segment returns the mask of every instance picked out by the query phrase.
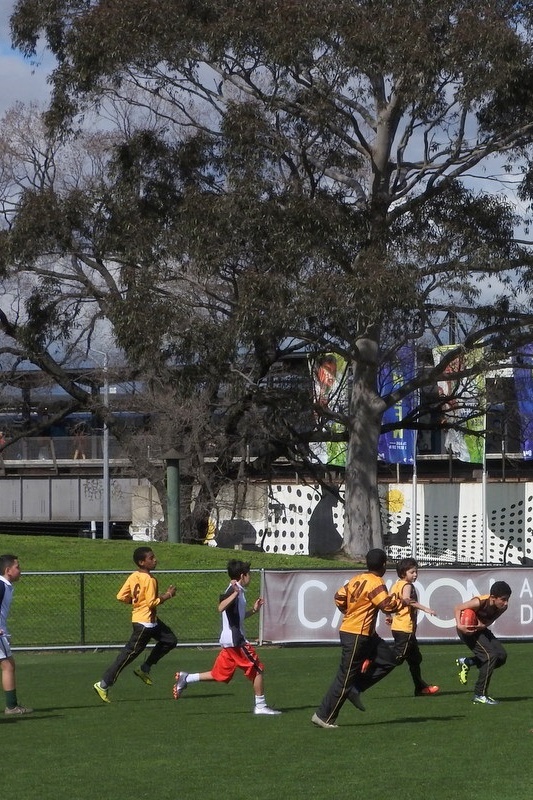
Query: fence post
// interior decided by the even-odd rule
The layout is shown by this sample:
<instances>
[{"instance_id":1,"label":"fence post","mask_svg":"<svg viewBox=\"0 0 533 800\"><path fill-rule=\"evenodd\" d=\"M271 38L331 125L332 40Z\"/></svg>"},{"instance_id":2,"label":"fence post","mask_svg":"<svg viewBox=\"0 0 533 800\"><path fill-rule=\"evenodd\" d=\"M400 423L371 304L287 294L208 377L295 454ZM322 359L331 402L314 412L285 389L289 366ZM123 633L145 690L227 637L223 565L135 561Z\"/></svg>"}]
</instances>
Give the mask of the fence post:
<instances>
[{"instance_id":1,"label":"fence post","mask_svg":"<svg viewBox=\"0 0 533 800\"><path fill-rule=\"evenodd\" d=\"M80 577L80 640L80 644L85 645L85 574L81 572Z\"/></svg>"},{"instance_id":2,"label":"fence post","mask_svg":"<svg viewBox=\"0 0 533 800\"><path fill-rule=\"evenodd\" d=\"M258 644L261 645L263 644L263 611L261 607L260 612L259 623L258 640ZM260 576L260 597L264 598L265 580L265 569L261 567Z\"/></svg>"}]
</instances>

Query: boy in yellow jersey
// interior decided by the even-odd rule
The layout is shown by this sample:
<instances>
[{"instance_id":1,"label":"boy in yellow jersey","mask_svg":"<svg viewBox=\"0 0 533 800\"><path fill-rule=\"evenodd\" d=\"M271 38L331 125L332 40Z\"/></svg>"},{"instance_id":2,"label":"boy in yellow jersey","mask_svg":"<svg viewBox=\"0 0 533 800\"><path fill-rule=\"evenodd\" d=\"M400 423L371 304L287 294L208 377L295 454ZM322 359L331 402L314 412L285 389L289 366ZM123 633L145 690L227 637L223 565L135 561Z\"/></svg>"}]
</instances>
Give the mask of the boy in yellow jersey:
<instances>
[{"instance_id":1,"label":"boy in yellow jersey","mask_svg":"<svg viewBox=\"0 0 533 800\"><path fill-rule=\"evenodd\" d=\"M382 579L386 571L387 555L382 549L371 549L366 556L367 572L355 575L335 593L335 604L345 614L340 627L341 660L336 676L311 721L317 726L329 729L338 727L335 721L346 699L361 711L365 711L360 694L386 676L397 665L392 648L376 633L376 619L380 610L386 613L398 611L405 604L402 599L390 595ZM364 662L372 661L370 668L362 674L361 669Z\"/></svg>"},{"instance_id":2,"label":"boy in yellow jersey","mask_svg":"<svg viewBox=\"0 0 533 800\"><path fill-rule=\"evenodd\" d=\"M150 668L177 645L177 638L170 628L157 617L157 609L164 602L175 596L176 589L173 584L163 593L159 595L157 579L150 573L157 565L155 554L149 546L141 546L134 551L133 559L138 569L129 576L117 595L118 600L132 605L132 635L113 663L106 671L100 681L94 684L94 689L103 702L109 703L108 690L116 681L123 669L131 663L144 651L152 638L157 642L151 653L135 674L147 685L151 685Z\"/></svg>"},{"instance_id":3,"label":"boy in yellow jersey","mask_svg":"<svg viewBox=\"0 0 533 800\"><path fill-rule=\"evenodd\" d=\"M489 686L494 670L504 665L508 656L503 646L488 627L507 610L509 600L512 592L510 586L504 581L496 581L492 586L489 594L477 596L466 602L455 606L455 617L457 632L461 640L472 652L472 657L463 657L456 659L456 663L459 668L459 681L463 684L467 683L468 673L471 666L477 666L479 670L478 676L474 689L474 696L472 702L476 704L495 705L499 702L488 695ZM461 622L461 612L466 609L473 609L479 622L474 628L465 626Z\"/></svg>"},{"instance_id":4,"label":"boy in yellow jersey","mask_svg":"<svg viewBox=\"0 0 533 800\"><path fill-rule=\"evenodd\" d=\"M391 625L391 629L394 640L394 651L398 666L406 660L413 680L415 696L433 695L439 691L439 687L435 685L429 685L422 679L421 672L422 657L416 636L417 620L417 611L420 610L429 615L435 615L435 611L418 603L418 595L414 584L418 575L418 564L414 558L404 558L397 565L397 573L399 578L391 588L391 594L404 600L405 605L391 617L387 614L387 622Z\"/></svg>"}]
</instances>

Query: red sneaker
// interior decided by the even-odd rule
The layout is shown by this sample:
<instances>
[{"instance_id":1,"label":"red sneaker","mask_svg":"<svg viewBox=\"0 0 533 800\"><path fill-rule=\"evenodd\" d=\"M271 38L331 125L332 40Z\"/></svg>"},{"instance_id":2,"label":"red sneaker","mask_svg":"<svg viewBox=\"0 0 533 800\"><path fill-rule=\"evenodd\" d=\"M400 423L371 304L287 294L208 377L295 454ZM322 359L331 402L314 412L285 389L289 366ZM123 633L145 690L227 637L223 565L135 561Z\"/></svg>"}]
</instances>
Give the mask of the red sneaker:
<instances>
[{"instance_id":1,"label":"red sneaker","mask_svg":"<svg viewBox=\"0 0 533 800\"><path fill-rule=\"evenodd\" d=\"M429 685L416 692L415 691L415 696L424 696L437 694L440 690L440 687L436 685Z\"/></svg>"}]
</instances>

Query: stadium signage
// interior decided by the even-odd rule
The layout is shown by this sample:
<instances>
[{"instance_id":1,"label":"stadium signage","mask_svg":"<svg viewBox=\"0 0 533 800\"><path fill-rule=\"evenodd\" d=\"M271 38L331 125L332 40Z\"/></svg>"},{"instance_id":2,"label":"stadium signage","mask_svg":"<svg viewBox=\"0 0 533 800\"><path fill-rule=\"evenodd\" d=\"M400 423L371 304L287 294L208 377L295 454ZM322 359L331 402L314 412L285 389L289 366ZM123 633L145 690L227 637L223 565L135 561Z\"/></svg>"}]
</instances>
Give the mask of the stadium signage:
<instances>
[{"instance_id":1,"label":"stadium signage","mask_svg":"<svg viewBox=\"0 0 533 800\"><path fill-rule=\"evenodd\" d=\"M489 593L491 584L498 580L507 580L513 591L508 610L492 627L497 637L513 639L533 639L533 569L517 567L492 569L448 569L428 568L422 569L416 585L420 602L436 611L437 616L431 617L419 612L417 638L422 641L457 640L454 618L454 606L475 596ZM264 592L265 603L263 611L262 640L280 643L317 643L338 642L338 629L342 616L333 604L334 592L355 573L351 571L277 571L266 570L264 574ZM385 638L390 638L390 632L381 613L378 618L378 633ZM384 579L389 588L395 580L392 571L388 571Z\"/></svg>"}]
</instances>

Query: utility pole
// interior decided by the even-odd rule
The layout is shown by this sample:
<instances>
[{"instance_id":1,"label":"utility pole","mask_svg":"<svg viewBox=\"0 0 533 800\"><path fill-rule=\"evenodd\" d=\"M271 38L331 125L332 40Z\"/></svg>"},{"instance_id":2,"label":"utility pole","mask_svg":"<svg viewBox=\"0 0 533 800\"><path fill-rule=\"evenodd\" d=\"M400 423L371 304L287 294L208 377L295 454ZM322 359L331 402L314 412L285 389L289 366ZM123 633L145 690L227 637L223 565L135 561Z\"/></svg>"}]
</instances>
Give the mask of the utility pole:
<instances>
[{"instance_id":1,"label":"utility pole","mask_svg":"<svg viewBox=\"0 0 533 800\"><path fill-rule=\"evenodd\" d=\"M107 410L109 406L109 387L108 364L108 353L91 348L92 351L103 356L103 402L106 412L106 418L104 419L103 436L103 474L102 511L102 521L103 539L110 539L110 476L109 453L109 428L107 422Z\"/></svg>"}]
</instances>

